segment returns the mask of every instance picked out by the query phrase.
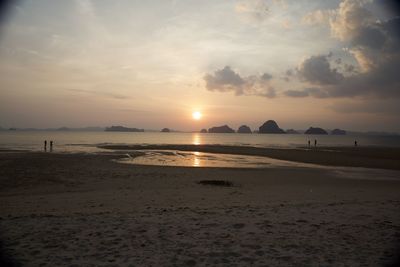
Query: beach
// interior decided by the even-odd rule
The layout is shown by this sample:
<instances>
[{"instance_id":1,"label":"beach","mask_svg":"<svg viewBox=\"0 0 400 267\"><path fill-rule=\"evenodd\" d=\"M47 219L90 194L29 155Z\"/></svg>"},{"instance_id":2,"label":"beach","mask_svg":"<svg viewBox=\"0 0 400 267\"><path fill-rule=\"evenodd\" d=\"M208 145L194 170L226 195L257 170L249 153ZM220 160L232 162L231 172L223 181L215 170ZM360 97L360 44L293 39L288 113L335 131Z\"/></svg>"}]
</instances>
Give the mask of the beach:
<instances>
[{"instance_id":1,"label":"beach","mask_svg":"<svg viewBox=\"0 0 400 267\"><path fill-rule=\"evenodd\" d=\"M196 151L264 156L285 160L325 165L331 168L295 167L249 168L212 168L123 164L116 161L132 151L147 149L177 149L183 151L193 151L191 146L124 147L108 146L109 152L95 153L57 153L0 151L0 232L4 262L25 266L393 266L398 261L400 240L400 179L386 176L386 172L397 173L399 162L397 150L385 149L356 150L349 148L320 148L319 152L309 151L305 148L263 150L258 148L199 146ZM362 175L354 176L343 167L356 167L366 174L370 170L357 167L376 167L374 178L364 179ZM199 181L219 180L232 182L231 186L203 185Z\"/></svg>"}]
</instances>

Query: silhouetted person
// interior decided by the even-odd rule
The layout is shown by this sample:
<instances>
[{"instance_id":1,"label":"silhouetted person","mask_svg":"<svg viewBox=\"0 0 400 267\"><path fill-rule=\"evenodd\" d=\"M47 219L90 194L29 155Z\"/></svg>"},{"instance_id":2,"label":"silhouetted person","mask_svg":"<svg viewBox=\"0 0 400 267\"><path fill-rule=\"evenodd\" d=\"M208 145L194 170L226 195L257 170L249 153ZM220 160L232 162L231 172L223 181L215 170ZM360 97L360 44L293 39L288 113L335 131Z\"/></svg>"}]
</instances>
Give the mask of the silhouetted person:
<instances>
[{"instance_id":1,"label":"silhouetted person","mask_svg":"<svg viewBox=\"0 0 400 267\"><path fill-rule=\"evenodd\" d=\"M357 140L355 140L354 145L356 148L358 145L358 144Z\"/></svg>"},{"instance_id":2,"label":"silhouetted person","mask_svg":"<svg viewBox=\"0 0 400 267\"><path fill-rule=\"evenodd\" d=\"M308 140L308 145L309 149L311 145L311 141L309 140Z\"/></svg>"},{"instance_id":3,"label":"silhouetted person","mask_svg":"<svg viewBox=\"0 0 400 267\"><path fill-rule=\"evenodd\" d=\"M47 140L45 140L44 143L44 151L47 151Z\"/></svg>"},{"instance_id":4,"label":"silhouetted person","mask_svg":"<svg viewBox=\"0 0 400 267\"><path fill-rule=\"evenodd\" d=\"M53 148L53 141L50 141L50 152L52 152Z\"/></svg>"},{"instance_id":5,"label":"silhouetted person","mask_svg":"<svg viewBox=\"0 0 400 267\"><path fill-rule=\"evenodd\" d=\"M315 148L317 145L317 140L315 138L314 143Z\"/></svg>"}]
</instances>

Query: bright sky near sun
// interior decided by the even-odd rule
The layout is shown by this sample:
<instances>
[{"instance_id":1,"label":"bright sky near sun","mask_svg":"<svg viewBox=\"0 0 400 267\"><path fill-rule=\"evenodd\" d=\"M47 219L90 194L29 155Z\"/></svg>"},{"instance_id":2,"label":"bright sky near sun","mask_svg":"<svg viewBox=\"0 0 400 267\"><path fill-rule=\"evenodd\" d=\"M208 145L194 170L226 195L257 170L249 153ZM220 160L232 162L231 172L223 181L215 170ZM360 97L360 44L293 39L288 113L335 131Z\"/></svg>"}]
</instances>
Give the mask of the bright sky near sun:
<instances>
[{"instance_id":1,"label":"bright sky near sun","mask_svg":"<svg viewBox=\"0 0 400 267\"><path fill-rule=\"evenodd\" d=\"M13 3L1 18L0 37L0 127L72 127L122 125L148 129L170 128L180 130L198 130L213 126L227 124L234 128L247 123L253 130L269 119L275 119L282 128L307 129L310 125L333 129L400 131L400 84L397 72L400 66L400 53L399 14L388 8L389 1L377 0L310 1L306 0L221 0L103 1L77 0L73 1L27 0Z\"/></svg>"}]
</instances>

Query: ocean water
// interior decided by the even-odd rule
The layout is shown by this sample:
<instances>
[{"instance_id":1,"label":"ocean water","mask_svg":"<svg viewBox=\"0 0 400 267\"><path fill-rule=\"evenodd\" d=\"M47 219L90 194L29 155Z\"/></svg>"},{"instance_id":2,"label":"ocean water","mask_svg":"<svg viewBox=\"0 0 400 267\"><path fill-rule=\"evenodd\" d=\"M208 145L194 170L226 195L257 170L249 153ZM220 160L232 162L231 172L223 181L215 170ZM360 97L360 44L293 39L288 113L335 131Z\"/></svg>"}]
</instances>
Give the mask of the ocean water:
<instances>
[{"instance_id":1,"label":"ocean water","mask_svg":"<svg viewBox=\"0 0 400 267\"><path fill-rule=\"evenodd\" d=\"M319 146L353 146L356 139L360 147L362 146L400 147L400 136L356 136L352 135L338 136L327 135L281 134L236 134L184 133L136 132L91 132L69 131L0 131L0 149L24 149L36 151L43 150L43 144L44 140L54 140L54 151L63 152L91 152L100 151L96 146L100 144L209 144L234 145L241 145L265 147L279 147L286 148L306 146L309 139L313 143L316 138Z\"/></svg>"}]
</instances>

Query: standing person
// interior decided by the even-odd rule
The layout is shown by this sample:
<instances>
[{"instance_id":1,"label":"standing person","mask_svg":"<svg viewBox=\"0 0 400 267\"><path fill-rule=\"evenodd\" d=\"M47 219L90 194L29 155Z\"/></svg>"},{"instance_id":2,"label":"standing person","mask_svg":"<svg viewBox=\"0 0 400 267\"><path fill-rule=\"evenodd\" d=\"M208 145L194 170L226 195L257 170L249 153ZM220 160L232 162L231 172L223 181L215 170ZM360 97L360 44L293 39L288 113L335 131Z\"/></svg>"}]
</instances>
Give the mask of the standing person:
<instances>
[{"instance_id":1,"label":"standing person","mask_svg":"<svg viewBox=\"0 0 400 267\"><path fill-rule=\"evenodd\" d=\"M53 148L53 142L51 139L50 144L50 152L52 152Z\"/></svg>"},{"instance_id":2,"label":"standing person","mask_svg":"<svg viewBox=\"0 0 400 267\"><path fill-rule=\"evenodd\" d=\"M47 140L45 140L44 143L44 151L47 151Z\"/></svg>"},{"instance_id":3,"label":"standing person","mask_svg":"<svg viewBox=\"0 0 400 267\"><path fill-rule=\"evenodd\" d=\"M310 140L308 140L308 146L310 149L311 144Z\"/></svg>"},{"instance_id":4,"label":"standing person","mask_svg":"<svg viewBox=\"0 0 400 267\"><path fill-rule=\"evenodd\" d=\"M314 145L316 148L317 144L317 139L315 139L314 141Z\"/></svg>"},{"instance_id":5,"label":"standing person","mask_svg":"<svg viewBox=\"0 0 400 267\"><path fill-rule=\"evenodd\" d=\"M354 144L356 148L358 144L356 139L354 143Z\"/></svg>"}]
</instances>

